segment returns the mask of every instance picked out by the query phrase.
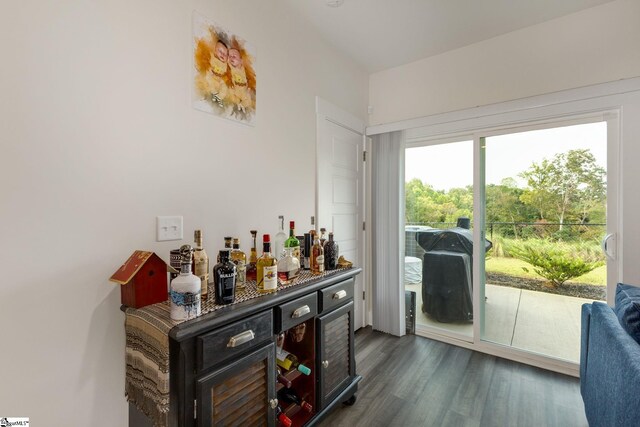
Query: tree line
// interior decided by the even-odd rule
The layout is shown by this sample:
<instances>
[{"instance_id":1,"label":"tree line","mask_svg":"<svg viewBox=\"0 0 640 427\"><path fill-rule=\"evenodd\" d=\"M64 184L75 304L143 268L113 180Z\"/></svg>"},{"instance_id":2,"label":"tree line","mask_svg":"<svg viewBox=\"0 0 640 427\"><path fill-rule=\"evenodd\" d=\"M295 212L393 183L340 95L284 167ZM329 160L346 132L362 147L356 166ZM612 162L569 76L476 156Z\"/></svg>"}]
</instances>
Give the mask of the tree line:
<instances>
[{"instance_id":1,"label":"tree line","mask_svg":"<svg viewBox=\"0 0 640 427\"><path fill-rule=\"evenodd\" d=\"M518 175L526 184L522 189L514 178L505 178L498 184L490 184L486 186L486 223L507 223L499 225L499 233L506 236L520 237L517 223L530 223L537 224L554 223L559 224L556 230L562 234L564 224L572 223L576 224L604 223L606 219L606 170L597 164L595 157L588 149L579 149L557 154L552 159L543 159L540 163L533 162L530 167ZM453 188L447 191L434 189L431 185L418 179L413 179L405 184L406 208L406 223L421 224L443 222L455 222L460 217L468 217L473 219L473 187Z\"/></svg>"}]
</instances>

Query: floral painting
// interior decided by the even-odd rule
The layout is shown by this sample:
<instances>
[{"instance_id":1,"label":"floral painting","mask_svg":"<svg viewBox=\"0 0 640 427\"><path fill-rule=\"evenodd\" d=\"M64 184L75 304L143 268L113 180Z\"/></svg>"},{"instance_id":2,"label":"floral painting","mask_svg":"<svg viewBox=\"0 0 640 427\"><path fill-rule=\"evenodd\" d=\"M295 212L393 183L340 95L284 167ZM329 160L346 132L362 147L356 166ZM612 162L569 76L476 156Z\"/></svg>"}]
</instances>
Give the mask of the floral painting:
<instances>
[{"instance_id":1,"label":"floral painting","mask_svg":"<svg viewBox=\"0 0 640 427\"><path fill-rule=\"evenodd\" d=\"M194 13L193 22L194 47L193 52L194 64L194 108L211 113L215 115L249 124L254 124L256 109L256 75L254 67L255 57L251 48L244 39L210 22L206 18Z\"/></svg>"}]
</instances>

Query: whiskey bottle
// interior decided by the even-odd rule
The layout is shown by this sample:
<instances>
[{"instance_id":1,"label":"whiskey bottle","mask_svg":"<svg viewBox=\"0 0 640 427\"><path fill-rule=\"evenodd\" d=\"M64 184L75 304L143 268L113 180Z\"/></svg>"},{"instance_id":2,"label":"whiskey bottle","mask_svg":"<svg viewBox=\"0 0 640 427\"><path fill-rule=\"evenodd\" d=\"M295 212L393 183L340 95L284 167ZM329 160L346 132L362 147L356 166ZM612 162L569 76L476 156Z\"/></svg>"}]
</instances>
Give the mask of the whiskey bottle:
<instances>
[{"instance_id":1,"label":"whiskey bottle","mask_svg":"<svg viewBox=\"0 0 640 427\"><path fill-rule=\"evenodd\" d=\"M280 215L279 217L279 230L275 237L274 255L277 260L281 259L284 255L285 239L286 241L287 237L284 231L284 216Z\"/></svg>"},{"instance_id":2,"label":"whiskey bottle","mask_svg":"<svg viewBox=\"0 0 640 427\"><path fill-rule=\"evenodd\" d=\"M284 256L278 261L277 265L277 269L278 279L281 284L286 285L294 282L297 277L299 273L300 267L299 260L292 255L292 248L285 248L284 252Z\"/></svg>"},{"instance_id":3,"label":"whiskey bottle","mask_svg":"<svg viewBox=\"0 0 640 427\"><path fill-rule=\"evenodd\" d=\"M180 275L171 281L170 288L170 316L172 320L181 321L195 318L201 314L201 279L191 273L193 248L189 245L183 245L180 249L182 259Z\"/></svg>"},{"instance_id":4,"label":"whiskey bottle","mask_svg":"<svg viewBox=\"0 0 640 427\"><path fill-rule=\"evenodd\" d=\"M310 265L311 273L314 275L321 275L324 271L324 251L321 245L318 237L315 231L312 232L313 240L313 245L311 249Z\"/></svg>"},{"instance_id":5,"label":"whiskey bottle","mask_svg":"<svg viewBox=\"0 0 640 427\"><path fill-rule=\"evenodd\" d=\"M339 248L338 244L334 241L334 237L333 232L329 232L329 240L324 244L324 250L325 270L332 270L336 269L339 256Z\"/></svg>"},{"instance_id":6,"label":"whiskey bottle","mask_svg":"<svg viewBox=\"0 0 640 427\"><path fill-rule=\"evenodd\" d=\"M246 254L239 249L239 239L234 237L233 242L233 248L231 252L231 260L236 266L236 271L237 275L236 280L236 289L240 291L244 290L246 286Z\"/></svg>"},{"instance_id":7,"label":"whiskey bottle","mask_svg":"<svg viewBox=\"0 0 640 427\"><path fill-rule=\"evenodd\" d=\"M250 250L249 261L247 265L246 272L246 279L255 281L257 277L256 272L257 252L256 248L256 244L257 230L251 230L250 232L252 236L252 246Z\"/></svg>"},{"instance_id":8,"label":"whiskey bottle","mask_svg":"<svg viewBox=\"0 0 640 427\"><path fill-rule=\"evenodd\" d=\"M219 255L220 261L213 269L216 303L220 305L233 303L235 297L236 267L234 263L230 261L230 253L229 249L219 250Z\"/></svg>"},{"instance_id":9,"label":"whiskey bottle","mask_svg":"<svg viewBox=\"0 0 640 427\"><path fill-rule=\"evenodd\" d=\"M275 258L272 256L271 251L270 234L263 234L263 254L256 262L256 289L258 293L266 293L275 292L277 289L277 264Z\"/></svg>"},{"instance_id":10,"label":"whiskey bottle","mask_svg":"<svg viewBox=\"0 0 640 427\"><path fill-rule=\"evenodd\" d=\"M295 221L290 221L289 228L289 237L285 242L284 247L292 250L292 256L296 257L299 261L299 265L302 266L302 263L300 251L300 243L299 239L295 235Z\"/></svg>"},{"instance_id":11,"label":"whiskey bottle","mask_svg":"<svg viewBox=\"0 0 640 427\"><path fill-rule=\"evenodd\" d=\"M209 258L203 246L203 235L201 230L195 230L194 233L195 250L193 256L193 264L194 262L193 270L194 274L200 278L201 282L201 300L205 302L208 298L209 266Z\"/></svg>"}]
</instances>

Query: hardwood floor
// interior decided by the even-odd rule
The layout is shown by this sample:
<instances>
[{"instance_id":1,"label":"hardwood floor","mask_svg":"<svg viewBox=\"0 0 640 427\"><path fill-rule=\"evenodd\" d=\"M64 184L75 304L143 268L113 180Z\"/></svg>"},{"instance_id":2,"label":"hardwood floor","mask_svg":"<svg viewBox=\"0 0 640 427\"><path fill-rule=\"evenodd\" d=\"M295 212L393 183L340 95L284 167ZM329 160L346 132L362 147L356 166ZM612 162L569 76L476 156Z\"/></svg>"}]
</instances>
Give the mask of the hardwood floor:
<instances>
[{"instance_id":1,"label":"hardwood floor","mask_svg":"<svg viewBox=\"0 0 640 427\"><path fill-rule=\"evenodd\" d=\"M374 331L370 327L356 332L356 371L363 376L357 395L357 402L351 407L342 405L320 424L323 426L358 426L377 427L400 426L562 426L587 426L578 379L412 335L400 338Z\"/></svg>"}]
</instances>

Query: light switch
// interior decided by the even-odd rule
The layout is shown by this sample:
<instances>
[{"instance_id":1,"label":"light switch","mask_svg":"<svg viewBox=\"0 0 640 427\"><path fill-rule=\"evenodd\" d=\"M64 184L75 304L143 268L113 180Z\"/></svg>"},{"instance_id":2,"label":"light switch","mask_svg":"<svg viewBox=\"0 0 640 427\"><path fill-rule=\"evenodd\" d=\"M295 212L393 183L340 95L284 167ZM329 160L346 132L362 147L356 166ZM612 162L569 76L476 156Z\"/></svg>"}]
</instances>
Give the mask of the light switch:
<instances>
[{"instance_id":1,"label":"light switch","mask_svg":"<svg viewBox=\"0 0 640 427\"><path fill-rule=\"evenodd\" d=\"M183 240L183 216L157 216L157 234L156 241L162 241Z\"/></svg>"}]
</instances>

